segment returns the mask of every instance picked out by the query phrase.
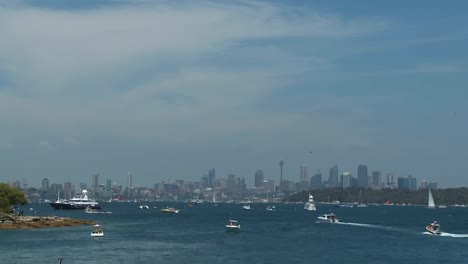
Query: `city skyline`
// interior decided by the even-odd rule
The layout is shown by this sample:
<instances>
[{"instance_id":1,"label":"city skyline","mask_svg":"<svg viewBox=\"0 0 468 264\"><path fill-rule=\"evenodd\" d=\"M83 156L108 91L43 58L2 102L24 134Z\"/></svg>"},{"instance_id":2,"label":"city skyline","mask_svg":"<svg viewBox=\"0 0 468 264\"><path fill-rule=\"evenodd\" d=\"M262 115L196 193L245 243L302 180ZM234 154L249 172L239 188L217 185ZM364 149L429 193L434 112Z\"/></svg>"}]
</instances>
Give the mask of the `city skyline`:
<instances>
[{"instance_id":1,"label":"city skyline","mask_svg":"<svg viewBox=\"0 0 468 264\"><path fill-rule=\"evenodd\" d=\"M349 187L353 186L362 188L392 188L397 186L396 179L403 178L412 178L417 179L415 184L421 187L430 183L439 183L432 179L422 176L418 178L411 174L401 175L395 175L391 172L382 172L376 168L369 170L367 164L360 164L353 170L346 169L340 170L338 164L334 164L332 167L328 168L328 173L319 169L309 174L309 167L302 162L299 166L297 175L290 177L280 174L285 164L282 159L279 164L280 166L280 173L279 178L271 177L265 175L262 169L258 169L251 175L239 175L231 173L216 176L216 168L209 169L207 174L203 174L199 178L189 179L174 178L153 183L146 185L133 185L133 172L128 172L124 184L112 177L104 177L99 173L95 173L90 176L90 182L82 179L76 181L69 179L64 182L79 185L85 184L89 186L89 189L96 189L101 186L117 185L128 188L134 188L150 187L156 184L164 183L175 184L179 181L197 183L204 185L208 188L213 188L215 181L221 179L226 180L230 177L241 178L248 188L259 187L263 187L264 182L273 181L280 192L285 187L281 185L282 180L291 184L300 184L299 189L304 190L313 189L317 180L316 176L320 176L320 181L318 189L322 188ZM29 184L27 178L19 179L7 179L6 183L20 182L21 186L34 187L40 187L44 185L44 180L51 181L58 184L63 184L47 177L40 180L40 185ZM462 186L450 186L436 185L441 188L454 187L464 187ZM366 173L363 173L363 166ZM352 178L355 182L351 182Z\"/></svg>"},{"instance_id":2,"label":"city skyline","mask_svg":"<svg viewBox=\"0 0 468 264\"><path fill-rule=\"evenodd\" d=\"M356 165L367 164L369 175L374 169L400 177L409 175L438 182L443 187L467 186L468 135L468 89L468 63L467 2L455 0L446 5L434 0L405 3L362 1L179 1L86 0L82 1L12 1L0 0L0 122L2 126L0 137L0 182L26 178L31 185L40 186L43 177L55 182L80 181L91 183L92 175L98 173L104 178L113 178L124 186L129 183L128 172L132 172L132 186L150 186L156 182L180 179L196 181L216 167L216 178L233 174L244 177L252 187L255 170L261 169L265 179L273 179L279 184L280 170L278 162L284 160L283 174L286 179L298 179L301 164L307 165L309 178L320 168L325 178L333 164L357 177Z\"/></svg>"}]
</instances>

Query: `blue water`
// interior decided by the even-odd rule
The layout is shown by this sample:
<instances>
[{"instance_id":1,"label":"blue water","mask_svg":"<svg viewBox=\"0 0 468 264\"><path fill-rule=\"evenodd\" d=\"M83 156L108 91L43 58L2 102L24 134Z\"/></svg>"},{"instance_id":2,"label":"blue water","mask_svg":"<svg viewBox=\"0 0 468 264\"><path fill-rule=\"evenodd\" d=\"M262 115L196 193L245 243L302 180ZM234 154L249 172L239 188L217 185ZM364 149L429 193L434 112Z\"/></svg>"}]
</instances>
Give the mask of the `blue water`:
<instances>
[{"instance_id":1,"label":"blue water","mask_svg":"<svg viewBox=\"0 0 468 264\"><path fill-rule=\"evenodd\" d=\"M105 238L90 238L90 226L21 230L0 230L0 263L57 263L57 257L63 257L63 264L80 263L172 263L202 263L207 264L224 263L341 263L426 263L468 263L468 237L453 237L462 234L468 234L468 208L452 208L432 210L420 207L374 206L363 208L337 208L319 204L316 212L303 211L303 204L276 204L277 211L265 211L267 204L252 204L252 210L242 210L239 204L198 204L190 208L183 204L149 203L150 210L140 210L137 203L102 203L103 209L112 211L112 214L87 214L82 211L55 211L47 204L32 204L27 206L36 209L38 215L54 215L96 220L104 226ZM440 237L423 234L425 225L437 219L441 224L442 230L449 236ZM333 211L346 224L326 224L316 223L316 216ZM227 233L224 228L231 212L233 219L239 220L242 225L241 233ZM179 214L167 215L158 211L168 205L183 209Z\"/></svg>"}]
</instances>

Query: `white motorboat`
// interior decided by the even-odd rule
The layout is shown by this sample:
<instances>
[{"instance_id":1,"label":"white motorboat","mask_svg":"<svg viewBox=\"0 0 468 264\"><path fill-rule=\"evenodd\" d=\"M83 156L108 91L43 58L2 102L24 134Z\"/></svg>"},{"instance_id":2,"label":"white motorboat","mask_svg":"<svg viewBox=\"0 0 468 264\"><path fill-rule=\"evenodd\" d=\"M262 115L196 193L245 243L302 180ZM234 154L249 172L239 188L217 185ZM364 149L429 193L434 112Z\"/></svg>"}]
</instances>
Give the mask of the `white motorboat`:
<instances>
[{"instance_id":1,"label":"white motorboat","mask_svg":"<svg viewBox=\"0 0 468 264\"><path fill-rule=\"evenodd\" d=\"M92 226L91 236L94 237L103 237L104 235L104 233L102 225L97 224Z\"/></svg>"},{"instance_id":2,"label":"white motorboat","mask_svg":"<svg viewBox=\"0 0 468 264\"><path fill-rule=\"evenodd\" d=\"M439 235L441 234L440 229L440 225L436 222L438 221L434 221L434 222L426 226L426 230L430 233L434 235Z\"/></svg>"},{"instance_id":3,"label":"white motorboat","mask_svg":"<svg viewBox=\"0 0 468 264\"><path fill-rule=\"evenodd\" d=\"M331 214L325 214L321 216L317 217L318 218L320 222L329 223L336 223L341 221L337 218L336 217L333 213L329 213Z\"/></svg>"},{"instance_id":4,"label":"white motorboat","mask_svg":"<svg viewBox=\"0 0 468 264\"><path fill-rule=\"evenodd\" d=\"M164 208L160 210L161 212L166 213L174 213L176 214L180 212L181 210L173 208L174 207L166 207L168 208Z\"/></svg>"},{"instance_id":5,"label":"white motorboat","mask_svg":"<svg viewBox=\"0 0 468 264\"><path fill-rule=\"evenodd\" d=\"M431 191L431 189L429 189L428 196L428 204L427 208L431 209L435 209L436 208L435 205L433 197Z\"/></svg>"},{"instance_id":6,"label":"white motorboat","mask_svg":"<svg viewBox=\"0 0 468 264\"><path fill-rule=\"evenodd\" d=\"M304 208L305 210L312 211L316 211L316 208L314 200L312 195L309 192L309 197L308 202L305 203Z\"/></svg>"},{"instance_id":7,"label":"white motorboat","mask_svg":"<svg viewBox=\"0 0 468 264\"><path fill-rule=\"evenodd\" d=\"M139 209L149 209L149 206L147 205L139 205Z\"/></svg>"},{"instance_id":8,"label":"white motorboat","mask_svg":"<svg viewBox=\"0 0 468 264\"><path fill-rule=\"evenodd\" d=\"M242 209L247 210L251 210L252 209L250 205L244 205L243 207L242 205Z\"/></svg>"}]
</instances>

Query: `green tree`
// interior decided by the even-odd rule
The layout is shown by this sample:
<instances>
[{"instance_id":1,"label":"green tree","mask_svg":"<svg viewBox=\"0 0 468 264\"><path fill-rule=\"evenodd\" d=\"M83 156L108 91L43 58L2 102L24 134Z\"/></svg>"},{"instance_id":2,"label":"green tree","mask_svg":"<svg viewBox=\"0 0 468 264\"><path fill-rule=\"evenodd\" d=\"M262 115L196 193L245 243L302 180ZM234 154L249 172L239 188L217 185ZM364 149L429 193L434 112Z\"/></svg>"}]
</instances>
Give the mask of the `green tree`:
<instances>
[{"instance_id":1,"label":"green tree","mask_svg":"<svg viewBox=\"0 0 468 264\"><path fill-rule=\"evenodd\" d=\"M3 212L8 213L12 212L12 205L20 204L23 205L27 203L28 201L26 197L22 191L16 188L15 188L3 183L0 183L0 212Z\"/></svg>"}]
</instances>

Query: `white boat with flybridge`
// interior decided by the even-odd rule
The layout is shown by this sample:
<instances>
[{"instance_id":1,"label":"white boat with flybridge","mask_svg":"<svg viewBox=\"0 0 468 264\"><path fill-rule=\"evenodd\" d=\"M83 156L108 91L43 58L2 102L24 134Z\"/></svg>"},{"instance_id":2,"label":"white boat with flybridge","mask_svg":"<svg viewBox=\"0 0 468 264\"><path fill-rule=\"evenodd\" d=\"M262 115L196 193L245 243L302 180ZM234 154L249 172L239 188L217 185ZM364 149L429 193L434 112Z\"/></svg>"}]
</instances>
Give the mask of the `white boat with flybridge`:
<instances>
[{"instance_id":1,"label":"white boat with flybridge","mask_svg":"<svg viewBox=\"0 0 468 264\"><path fill-rule=\"evenodd\" d=\"M103 237L104 235L103 226L99 224L96 224L92 226L91 235L93 237Z\"/></svg>"},{"instance_id":2,"label":"white boat with flybridge","mask_svg":"<svg viewBox=\"0 0 468 264\"><path fill-rule=\"evenodd\" d=\"M434 223L430 223L430 224L426 226L426 230L431 234L434 235L439 235L441 234L440 230L440 226L437 221L432 222Z\"/></svg>"},{"instance_id":3,"label":"white boat with flybridge","mask_svg":"<svg viewBox=\"0 0 468 264\"><path fill-rule=\"evenodd\" d=\"M252 209L250 205L248 203L247 205L243 205L242 208L242 209L247 210L251 210Z\"/></svg>"},{"instance_id":4,"label":"white boat with flybridge","mask_svg":"<svg viewBox=\"0 0 468 264\"><path fill-rule=\"evenodd\" d=\"M230 213L230 217L228 222L225 227L227 232L239 232L241 230L241 226L239 222L239 221L231 219L231 215Z\"/></svg>"},{"instance_id":5,"label":"white boat with flybridge","mask_svg":"<svg viewBox=\"0 0 468 264\"><path fill-rule=\"evenodd\" d=\"M317 217L318 218L320 222L327 223L337 223L341 221L337 218L336 217L333 213L328 213L330 214L325 214L321 216Z\"/></svg>"},{"instance_id":6,"label":"white boat with flybridge","mask_svg":"<svg viewBox=\"0 0 468 264\"><path fill-rule=\"evenodd\" d=\"M309 191L309 195L308 202L305 203L304 208L305 210L312 211L316 211L316 207L313 197L310 193Z\"/></svg>"},{"instance_id":7,"label":"white boat with flybridge","mask_svg":"<svg viewBox=\"0 0 468 264\"><path fill-rule=\"evenodd\" d=\"M95 200L88 198L87 194L87 190L82 190L82 193L80 197L75 197L69 200L61 200L59 196L58 197L57 201L53 202L49 203L54 209L75 210L83 210L89 207L92 209L101 209L101 207Z\"/></svg>"}]
</instances>

